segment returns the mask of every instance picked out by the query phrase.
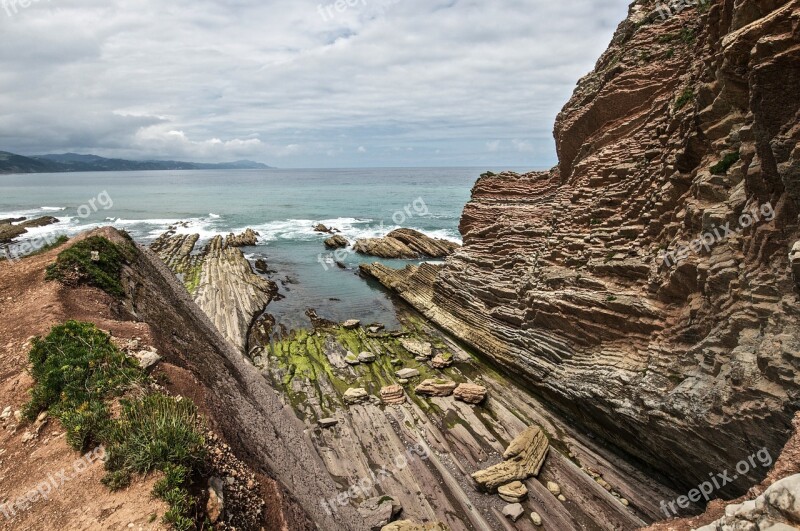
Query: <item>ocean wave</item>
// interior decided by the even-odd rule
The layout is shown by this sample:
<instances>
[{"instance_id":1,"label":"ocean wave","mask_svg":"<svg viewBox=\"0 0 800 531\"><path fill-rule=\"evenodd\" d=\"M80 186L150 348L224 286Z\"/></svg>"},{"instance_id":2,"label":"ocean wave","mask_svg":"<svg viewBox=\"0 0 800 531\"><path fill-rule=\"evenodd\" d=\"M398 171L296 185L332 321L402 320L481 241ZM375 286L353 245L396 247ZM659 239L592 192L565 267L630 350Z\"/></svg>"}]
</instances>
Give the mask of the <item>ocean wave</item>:
<instances>
[{"instance_id":1,"label":"ocean wave","mask_svg":"<svg viewBox=\"0 0 800 531\"><path fill-rule=\"evenodd\" d=\"M44 206L40 207L40 210L45 211L62 211L66 210L66 207L55 207Z\"/></svg>"}]
</instances>

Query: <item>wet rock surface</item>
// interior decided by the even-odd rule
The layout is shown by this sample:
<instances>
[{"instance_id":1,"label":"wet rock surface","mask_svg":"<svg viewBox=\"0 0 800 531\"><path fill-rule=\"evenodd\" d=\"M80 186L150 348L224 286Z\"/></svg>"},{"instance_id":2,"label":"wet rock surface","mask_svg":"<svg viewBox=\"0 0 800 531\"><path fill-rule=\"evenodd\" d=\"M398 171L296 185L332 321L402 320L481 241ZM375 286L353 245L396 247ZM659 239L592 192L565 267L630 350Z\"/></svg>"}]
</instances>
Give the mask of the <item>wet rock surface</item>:
<instances>
[{"instance_id":1,"label":"wet rock surface","mask_svg":"<svg viewBox=\"0 0 800 531\"><path fill-rule=\"evenodd\" d=\"M396 229L382 238L359 239L355 242L353 249L361 254L383 258L411 259L416 258L444 258L460 246L456 243L445 240L431 238L424 234L411 229Z\"/></svg>"}]
</instances>

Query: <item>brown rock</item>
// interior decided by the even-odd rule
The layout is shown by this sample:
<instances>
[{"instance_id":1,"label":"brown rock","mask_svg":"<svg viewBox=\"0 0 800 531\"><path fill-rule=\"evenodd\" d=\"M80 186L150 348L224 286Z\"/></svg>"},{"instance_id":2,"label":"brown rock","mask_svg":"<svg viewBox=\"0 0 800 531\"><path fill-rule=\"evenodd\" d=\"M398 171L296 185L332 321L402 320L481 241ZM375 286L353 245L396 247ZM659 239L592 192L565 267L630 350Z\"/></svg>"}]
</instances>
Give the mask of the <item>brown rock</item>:
<instances>
[{"instance_id":1,"label":"brown rock","mask_svg":"<svg viewBox=\"0 0 800 531\"><path fill-rule=\"evenodd\" d=\"M523 481L538 474L545 460L549 447L548 440L541 428L535 425L528 428L513 440L503 455L504 461L496 465L472 474L473 478L480 489L490 492L494 492L501 486L516 481Z\"/></svg>"},{"instance_id":2,"label":"brown rock","mask_svg":"<svg viewBox=\"0 0 800 531\"><path fill-rule=\"evenodd\" d=\"M343 248L347 247L350 243L346 238L340 235L334 235L324 241L325 247L329 249L336 249Z\"/></svg>"},{"instance_id":3,"label":"brown rock","mask_svg":"<svg viewBox=\"0 0 800 531\"><path fill-rule=\"evenodd\" d=\"M400 385L390 385L382 388L380 392L383 403L387 405L401 405L406 402L406 398L404 390Z\"/></svg>"},{"instance_id":4,"label":"brown rock","mask_svg":"<svg viewBox=\"0 0 800 531\"><path fill-rule=\"evenodd\" d=\"M442 258L447 256L460 246L456 243L440 239L433 239L420 232L410 229L398 229L391 232L382 238L361 239L356 241L354 248L357 253L384 258Z\"/></svg>"},{"instance_id":5,"label":"brown rock","mask_svg":"<svg viewBox=\"0 0 800 531\"><path fill-rule=\"evenodd\" d=\"M454 397L458 400L472 404L479 404L485 400L487 395L487 389L483 386L478 385L476 384L465 383L458 385L454 391Z\"/></svg>"},{"instance_id":6,"label":"brown rock","mask_svg":"<svg viewBox=\"0 0 800 531\"><path fill-rule=\"evenodd\" d=\"M420 395L436 397L443 397L450 396L453 392L457 385L455 382L438 379L426 379L419 385L415 389L416 394Z\"/></svg>"}]
</instances>

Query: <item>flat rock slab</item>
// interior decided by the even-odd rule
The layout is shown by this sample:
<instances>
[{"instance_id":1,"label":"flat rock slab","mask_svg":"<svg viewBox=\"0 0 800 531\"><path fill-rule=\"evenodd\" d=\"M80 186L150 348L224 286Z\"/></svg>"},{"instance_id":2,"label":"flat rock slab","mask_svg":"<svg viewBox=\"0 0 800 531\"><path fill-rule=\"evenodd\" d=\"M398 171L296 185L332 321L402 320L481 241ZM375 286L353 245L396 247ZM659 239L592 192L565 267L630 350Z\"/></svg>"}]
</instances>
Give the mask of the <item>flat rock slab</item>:
<instances>
[{"instance_id":1,"label":"flat rock slab","mask_svg":"<svg viewBox=\"0 0 800 531\"><path fill-rule=\"evenodd\" d=\"M408 380L412 378L419 377L421 373L416 369L406 368L400 370L395 373L396 377L400 379Z\"/></svg>"},{"instance_id":2,"label":"flat rock slab","mask_svg":"<svg viewBox=\"0 0 800 531\"><path fill-rule=\"evenodd\" d=\"M438 397L444 397L452 395L457 385L455 382L443 380L427 379L422 382L421 384L416 387L415 392L419 395Z\"/></svg>"},{"instance_id":3,"label":"flat rock slab","mask_svg":"<svg viewBox=\"0 0 800 531\"><path fill-rule=\"evenodd\" d=\"M401 405L406 402L406 398L404 390L400 385L390 385L392 386L383 387L380 392L383 403L387 405Z\"/></svg>"},{"instance_id":4,"label":"flat rock slab","mask_svg":"<svg viewBox=\"0 0 800 531\"><path fill-rule=\"evenodd\" d=\"M363 388L350 388L344 393L343 398L345 404L351 405L361 403L366 401L369 399L369 395L367 391Z\"/></svg>"},{"instance_id":5,"label":"flat rock slab","mask_svg":"<svg viewBox=\"0 0 800 531\"><path fill-rule=\"evenodd\" d=\"M413 339L405 338L400 338L399 341L403 348L415 356L422 357L428 359L433 355L432 345L430 343Z\"/></svg>"},{"instance_id":6,"label":"flat rock slab","mask_svg":"<svg viewBox=\"0 0 800 531\"><path fill-rule=\"evenodd\" d=\"M505 507L502 512L504 516L515 522L524 514L524 510L521 504L517 503L513 503L515 504L510 504Z\"/></svg>"}]
</instances>

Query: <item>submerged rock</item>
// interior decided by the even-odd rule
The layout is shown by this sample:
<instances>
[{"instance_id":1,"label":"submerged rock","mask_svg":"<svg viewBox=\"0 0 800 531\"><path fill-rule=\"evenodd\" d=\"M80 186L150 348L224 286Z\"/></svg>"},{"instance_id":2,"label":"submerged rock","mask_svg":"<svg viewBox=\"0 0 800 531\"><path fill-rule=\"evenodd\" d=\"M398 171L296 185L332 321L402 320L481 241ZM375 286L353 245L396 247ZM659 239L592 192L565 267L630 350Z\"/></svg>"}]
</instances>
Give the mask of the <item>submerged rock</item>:
<instances>
[{"instance_id":1,"label":"submerged rock","mask_svg":"<svg viewBox=\"0 0 800 531\"><path fill-rule=\"evenodd\" d=\"M501 486L516 481L523 481L538 474L545 460L549 447L549 443L543 431L539 427L534 425L525 430L513 440L503 455L504 461L491 467L472 474L472 478L477 484L479 489L491 492L495 491Z\"/></svg>"}]
</instances>

